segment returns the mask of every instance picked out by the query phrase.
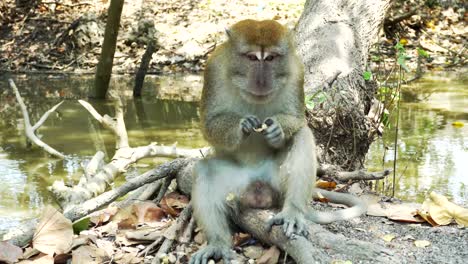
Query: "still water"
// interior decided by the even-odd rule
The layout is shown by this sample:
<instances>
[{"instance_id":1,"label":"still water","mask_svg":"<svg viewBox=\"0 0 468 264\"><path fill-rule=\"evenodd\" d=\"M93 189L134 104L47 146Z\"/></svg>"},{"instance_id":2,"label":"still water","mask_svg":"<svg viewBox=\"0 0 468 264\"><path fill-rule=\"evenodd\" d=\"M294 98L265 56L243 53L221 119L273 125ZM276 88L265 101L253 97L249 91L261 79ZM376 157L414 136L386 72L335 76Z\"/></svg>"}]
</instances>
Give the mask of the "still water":
<instances>
[{"instance_id":1,"label":"still water","mask_svg":"<svg viewBox=\"0 0 468 264\"><path fill-rule=\"evenodd\" d=\"M43 141L67 155L66 160L56 160L49 157L36 147L29 147L23 132L23 119L13 93L8 86L5 75L0 78L0 235L25 220L37 216L45 204L55 203L47 188L54 180L63 179L67 183L79 178L83 164L98 150L105 151L107 160L113 155L114 139L112 134L99 125L76 100L86 98L86 90L92 83L92 76L86 77L36 75L32 76L13 76L27 106L33 123L52 106L64 100L57 113L52 114L38 132ZM405 200L422 202L426 191L434 190L446 195L458 203L468 204L468 95L467 80L460 80L459 76L451 74L428 77L405 88L400 115L400 124L396 196ZM128 96L125 105L125 120L131 146L145 145L154 142L169 145L175 142L181 147L202 147L206 145L199 132L197 100L200 94L201 82L200 76L189 76L159 78L148 77L142 99L131 99L127 88L133 86L130 78L120 77L111 82L119 94ZM388 130L383 138L374 143L368 157L367 165L370 170L379 170L392 167L394 133ZM138 174L161 160L152 158L140 161L134 168L130 168L128 174ZM102 114L113 115L113 106L99 101L89 101ZM454 120L466 123L464 127L452 127Z\"/></svg>"}]
</instances>

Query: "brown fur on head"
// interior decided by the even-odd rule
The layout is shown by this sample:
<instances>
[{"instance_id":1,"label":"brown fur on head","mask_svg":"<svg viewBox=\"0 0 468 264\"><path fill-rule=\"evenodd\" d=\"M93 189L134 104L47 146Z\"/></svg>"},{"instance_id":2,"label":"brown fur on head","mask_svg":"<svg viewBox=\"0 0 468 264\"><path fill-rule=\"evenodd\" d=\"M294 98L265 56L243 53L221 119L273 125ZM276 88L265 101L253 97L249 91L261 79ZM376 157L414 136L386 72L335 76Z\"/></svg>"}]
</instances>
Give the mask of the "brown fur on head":
<instances>
[{"instance_id":1,"label":"brown fur on head","mask_svg":"<svg viewBox=\"0 0 468 264\"><path fill-rule=\"evenodd\" d=\"M261 46L266 47L276 45L278 45L280 41L284 39L288 31L284 26L277 22L273 20L264 20L260 21L249 19L243 20L233 25L230 30L227 31L227 33L230 37L241 36L243 37L247 44Z\"/></svg>"}]
</instances>

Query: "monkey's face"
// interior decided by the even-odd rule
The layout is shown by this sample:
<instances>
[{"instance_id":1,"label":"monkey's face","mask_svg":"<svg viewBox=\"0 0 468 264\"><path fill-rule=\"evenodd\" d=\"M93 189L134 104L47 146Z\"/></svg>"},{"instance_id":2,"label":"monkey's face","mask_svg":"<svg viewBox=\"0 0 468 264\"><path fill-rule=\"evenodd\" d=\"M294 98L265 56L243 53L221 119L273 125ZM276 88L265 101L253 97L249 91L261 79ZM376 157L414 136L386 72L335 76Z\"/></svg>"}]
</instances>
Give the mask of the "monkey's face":
<instances>
[{"instance_id":1,"label":"monkey's face","mask_svg":"<svg viewBox=\"0 0 468 264\"><path fill-rule=\"evenodd\" d=\"M228 39L230 53L229 57L230 71L234 88L238 90L243 99L251 103L256 103L260 104L268 102L277 95L280 90L286 85L290 70L290 53L293 49L290 34L283 26L276 22L272 21L257 21L249 20L247 21L242 21L235 25L228 31L229 41Z\"/></svg>"}]
</instances>

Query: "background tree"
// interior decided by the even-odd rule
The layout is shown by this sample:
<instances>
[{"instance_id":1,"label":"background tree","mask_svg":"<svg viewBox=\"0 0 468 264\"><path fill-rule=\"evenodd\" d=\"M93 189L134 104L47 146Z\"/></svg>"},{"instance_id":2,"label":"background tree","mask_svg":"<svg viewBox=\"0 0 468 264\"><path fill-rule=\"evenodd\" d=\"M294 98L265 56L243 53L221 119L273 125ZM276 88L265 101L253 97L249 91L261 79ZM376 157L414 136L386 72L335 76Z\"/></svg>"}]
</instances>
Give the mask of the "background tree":
<instances>
[{"instance_id":1,"label":"background tree","mask_svg":"<svg viewBox=\"0 0 468 264\"><path fill-rule=\"evenodd\" d=\"M375 82L364 80L363 74L366 70L369 49L376 37L390 3L390 0L351 0L313 1L309 0L305 2L304 10L297 26L296 31L298 50L305 64L305 88L307 104L309 106L308 115L309 126L313 129L316 139L321 163L336 165L346 170L355 170L363 167L364 160L373 138L369 136L373 125L367 115L369 113L377 86Z\"/></svg>"},{"instance_id":2,"label":"background tree","mask_svg":"<svg viewBox=\"0 0 468 264\"><path fill-rule=\"evenodd\" d=\"M108 16L105 31L103 45L102 43L101 55L97 66L94 85L90 92L89 96L91 97L103 99L106 95L108 89L111 76L115 50L120 22L121 13L123 8L124 0L112 0L108 9Z\"/></svg>"}]
</instances>

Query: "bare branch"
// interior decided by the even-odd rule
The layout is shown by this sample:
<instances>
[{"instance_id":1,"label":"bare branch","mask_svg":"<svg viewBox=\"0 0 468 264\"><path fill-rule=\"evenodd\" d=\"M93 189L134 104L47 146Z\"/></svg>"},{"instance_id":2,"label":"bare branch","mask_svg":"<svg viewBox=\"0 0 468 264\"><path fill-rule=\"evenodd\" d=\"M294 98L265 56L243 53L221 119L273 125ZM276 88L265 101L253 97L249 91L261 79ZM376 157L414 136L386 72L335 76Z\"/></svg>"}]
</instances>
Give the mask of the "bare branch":
<instances>
[{"instance_id":1,"label":"bare branch","mask_svg":"<svg viewBox=\"0 0 468 264\"><path fill-rule=\"evenodd\" d=\"M33 131L37 130L47 119L51 113L55 111L64 101L61 101L61 102L57 104L43 114L43 115L36 123L32 128Z\"/></svg>"},{"instance_id":2,"label":"bare branch","mask_svg":"<svg viewBox=\"0 0 468 264\"><path fill-rule=\"evenodd\" d=\"M44 142L35 135L35 130L41 126L50 114L52 112L56 110L62 103L62 102L56 105L45 113L37 123L33 127L31 124L29 115L25 104L13 80L9 79L9 83L10 87L14 90L16 97L21 109L23 115L26 135L32 142L41 148L48 153L52 155L61 159L65 158L65 155L56 150Z\"/></svg>"}]
</instances>

